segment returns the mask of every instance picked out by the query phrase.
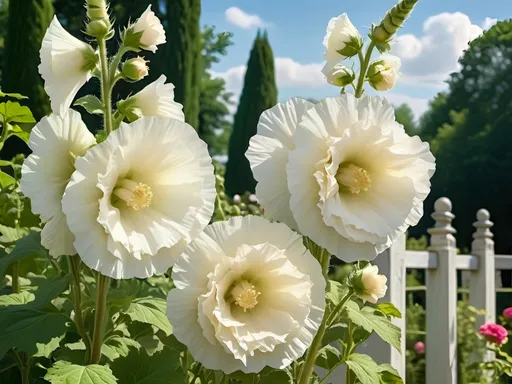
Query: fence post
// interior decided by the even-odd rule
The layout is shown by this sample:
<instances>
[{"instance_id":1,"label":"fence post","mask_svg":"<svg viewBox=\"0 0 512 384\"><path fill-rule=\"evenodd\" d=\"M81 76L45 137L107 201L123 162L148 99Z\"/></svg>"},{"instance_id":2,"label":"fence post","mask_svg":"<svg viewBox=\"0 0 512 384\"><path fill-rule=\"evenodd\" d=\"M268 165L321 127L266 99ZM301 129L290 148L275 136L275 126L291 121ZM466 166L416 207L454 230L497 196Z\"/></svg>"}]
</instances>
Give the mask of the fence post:
<instances>
[{"instance_id":1,"label":"fence post","mask_svg":"<svg viewBox=\"0 0 512 384\"><path fill-rule=\"evenodd\" d=\"M431 244L429 250L437 253L437 268L427 270L426 325L426 384L457 384L457 324L456 320L457 308L456 244L454 236L456 232L451 223L455 216L451 213L452 205L450 199L442 197L436 201L434 207L435 211L432 215L436 225L428 230L431 236Z\"/></svg>"},{"instance_id":2,"label":"fence post","mask_svg":"<svg viewBox=\"0 0 512 384\"><path fill-rule=\"evenodd\" d=\"M379 272L388 278L388 289L385 297L379 302L390 302L395 305L402 315L402 319L393 319L393 323L401 329L401 354L388 344L384 342L375 334L370 337L367 342L363 344L361 349L362 353L368 353L379 364L387 363L393 366L405 381L406 354L405 343L405 315L406 307L405 303L406 289L406 274L405 261L406 239L405 234L399 237L395 243L375 259L372 264L379 267Z\"/></svg>"},{"instance_id":3,"label":"fence post","mask_svg":"<svg viewBox=\"0 0 512 384\"><path fill-rule=\"evenodd\" d=\"M477 317L476 327L488 322L496 322L496 316L495 260L493 234L490 229L493 225L490 219L490 215L488 211L484 209L480 209L477 213L477 221L472 224L476 229L473 235L471 254L478 257L478 270L471 272L470 291L469 301L472 306L486 311L485 315ZM486 362L494 359L494 355L491 351L487 351L484 357Z\"/></svg>"}]
</instances>

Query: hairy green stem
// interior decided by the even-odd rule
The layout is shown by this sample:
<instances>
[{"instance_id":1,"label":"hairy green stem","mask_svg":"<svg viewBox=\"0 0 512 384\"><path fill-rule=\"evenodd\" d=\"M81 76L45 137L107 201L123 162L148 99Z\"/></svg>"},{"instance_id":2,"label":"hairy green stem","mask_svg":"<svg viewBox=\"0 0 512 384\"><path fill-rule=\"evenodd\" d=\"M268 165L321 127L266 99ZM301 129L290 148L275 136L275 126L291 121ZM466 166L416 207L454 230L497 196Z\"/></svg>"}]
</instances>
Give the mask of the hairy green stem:
<instances>
[{"instance_id":1,"label":"hairy green stem","mask_svg":"<svg viewBox=\"0 0 512 384\"><path fill-rule=\"evenodd\" d=\"M84 323L83 317L82 306L82 300L80 278L81 261L77 255L73 256L67 256L69 267L73 277L73 283L71 286L71 292L73 300L74 310L74 321L76 325L78 331L83 340L86 347L87 356L89 356L91 345L91 340Z\"/></svg>"},{"instance_id":2,"label":"hairy green stem","mask_svg":"<svg viewBox=\"0 0 512 384\"><path fill-rule=\"evenodd\" d=\"M102 275L98 272L97 283L97 292L95 316L94 329L90 362L90 364L98 364L101 357L101 349L104 341L103 337L104 335L105 321L108 310L107 307L107 298L110 282L110 278Z\"/></svg>"},{"instance_id":3,"label":"hairy green stem","mask_svg":"<svg viewBox=\"0 0 512 384\"><path fill-rule=\"evenodd\" d=\"M12 289L13 293L18 293L20 292L19 275L19 261L18 261L12 264Z\"/></svg>"},{"instance_id":4,"label":"hairy green stem","mask_svg":"<svg viewBox=\"0 0 512 384\"><path fill-rule=\"evenodd\" d=\"M307 353L305 362L300 375L299 384L305 384L309 383L310 377L313 372L319 349L320 350L323 338L328 326L341 310L352 295L352 291L349 291L347 294L334 309L328 317L326 312L321 324L313 341Z\"/></svg>"},{"instance_id":5,"label":"hairy green stem","mask_svg":"<svg viewBox=\"0 0 512 384\"><path fill-rule=\"evenodd\" d=\"M98 43L100 56L101 72L101 85L102 101L104 108L104 126L105 130L109 135L112 131L112 102L111 98L112 90L111 78L109 72L108 58L106 44L106 39L98 39Z\"/></svg>"},{"instance_id":6,"label":"hairy green stem","mask_svg":"<svg viewBox=\"0 0 512 384\"><path fill-rule=\"evenodd\" d=\"M360 61L360 71L357 85L355 91L355 95L358 99L362 96L364 89L364 83L370 62L372 52L375 46L375 42L371 41L367 49L364 59L362 54L359 50L358 56Z\"/></svg>"},{"instance_id":7,"label":"hairy green stem","mask_svg":"<svg viewBox=\"0 0 512 384\"><path fill-rule=\"evenodd\" d=\"M25 363L22 372L22 384L30 384L30 377L31 363L31 359L27 354L24 359L25 361Z\"/></svg>"},{"instance_id":8,"label":"hairy green stem","mask_svg":"<svg viewBox=\"0 0 512 384\"><path fill-rule=\"evenodd\" d=\"M348 322L348 338L346 348L344 352L344 356L343 360L346 361L352 352L353 345L352 330L352 324L350 320ZM348 366L346 368L346 384L352 384L354 380L354 376L352 375L352 371L350 370Z\"/></svg>"}]
</instances>

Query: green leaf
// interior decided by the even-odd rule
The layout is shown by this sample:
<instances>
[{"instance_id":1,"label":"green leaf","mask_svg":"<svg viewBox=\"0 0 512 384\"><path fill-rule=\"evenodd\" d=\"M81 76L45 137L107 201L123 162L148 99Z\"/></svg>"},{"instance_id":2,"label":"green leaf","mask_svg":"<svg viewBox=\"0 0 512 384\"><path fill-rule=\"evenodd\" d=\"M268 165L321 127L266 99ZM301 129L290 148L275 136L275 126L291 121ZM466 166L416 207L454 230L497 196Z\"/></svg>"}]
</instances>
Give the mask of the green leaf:
<instances>
[{"instance_id":1,"label":"green leaf","mask_svg":"<svg viewBox=\"0 0 512 384\"><path fill-rule=\"evenodd\" d=\"M153 325L163 331L166 335L170 335L172 332L172 328L166 315L166 302L164 299L149 297L144 298L140 298L133 300L130 304L129 302L122 312L126 315L129 316L132 321L136 321Z\"/></svg>"},{"instance_id":2,"label":"green leaf","mask_svg":"<svg viewBox=\"0 0 512 384\"><path fill-rule=\"evenodd\" d=\"M143 348L137 349L131 348L129 354L124 357L120 357L111 363L111 368L113 373L118 379L120 384L145 384L168 383L184 383L184 376L181 364L179 352L170 348L166 347L162 351L150 356Z\"/></svg>"},{"instance_id":3,"label":"green leaf","mask_svg":"<svg viewBox=\"0 0 512 384\"><path fill-rule=\"evenodd\" d=\"M380 364L377 369L379 374L380 384L403 384L403 381L398 372L391 365L387 364Z\"/></svg>"},{"instance_id":4,"label":"green leaf","mask_svg":"<svg viewBox=\"0 0 512 384\"><path fill-rule=\"evenodd\" d=\"M87 95L75 101L74 105L83 107L88 113L93 114L103 114L104 112L103 104L100 100L100 99L93 95Z\"/></svg>"},{"instance_id":5,"label":"green leaf","mask_svg":"<svg viewBox=\"0 0 512 384\"><path fill-rule=\"evenodd\" d=\"M388 318L384 316L380 316L376 314L374 309L369 307L365 307L361 310L357 309L357 311L354 306L347 306L345 310L348 316L353 323L363 328L368 332L374 331L386 342L394 347L397 351L401 352L400 345L401 332L399 328L390 322Z\"/></svg>"},{"instance_id":6,"label":"green leaf","mask_svg":"<svg viewBox=\"0 0 512 384\"><path fill-rule=\"evenodd\" d=\"M50 342L45 344L39 343L36 344L37 348L37 353L32 356L37 357L41 357L50 358L51 355L59 346L64 337L64 335L63 335L52 338Z\"/></svg>"},{"instance_id":7,"label":"green leaf","mask_svg":"<svg viewBox=\"0 0 512 384\"><path fill-rule=\"evenodd\" d=\"M0 306L4 306L19 305L26 304L34 300L35 297L33 293L28 291L24 291L20 293L12 293L14 294L0 296Z\"/></svg>"},{"instance_id":8,"label":"green leaf","mask_svg":"<svg viewBox=\"0 0 512 384\"><path fill-rule=\"evenodd\" d=\"M7 166L11 167L15 164L13 162L5 160L0 160L0 167L7 167Z\"/></svg>"},{"instance_id":9,"label":"green leaf","mask_svg":"<svg viewBox=\"0 0 512 384\"><path fill-rule=\"evenodd\" d=\"M315 364L320 367L329 370L335 366L340 362L342 358L341 353L338 349L330 345L327 345L321 349L318 354Z\"/></svg>"},{"instance_id":10,"label":"green leaf","mask_svg":"<svg viewBox=\"0 0 512 384\"><path fill-rule=\"evenodd\" d=\"M20 123L34 123L36 122L30 110L27 106L23 106L16 102L7 101L6 103L0 103L0 113L8 124L13 122Z\"/></svg>"},{"instance_id":11,"label":"green leaf","mask_svg":"<svg viewBox=\"0 0 512 384\"><path fill-rule=\"evenodd\" d=\"M126 357L130 351L130 347L138 349L142 346L138 342L130 338L124 336L120 336L116 335L106 341L102 348L102 354L112 361L120 357Z\"/></svg>"},{"instance_id":12,"label":"green leaf","mask_svg":"<svg viewBox=\"0 0 512 384\"><path fill-rule=\"evenodd\" d=\"M354 353L347 358L346 363L348 367L356 376L361 383L362 384L380 384L379 381L378 368L377 364L373 361L371 357L362 354Z\"/></svg>"},{"instance_id":13,"label":"green leaf","mask_svg":"<svg viewBox=\"0 0 512 384\"><path fill-rule=\"evenodd\" d=\"M15 180L13 177L2 171L0 171L0 187L3 189L15 184Z\"/></svg>"},{"instance_id":14,"label":"green leaf","mask_svg":"<svg viewBox=\"0 0 512 384\"><path fill-rule=\"evenodd\" d=\"M66 332L67 328L66 324L69 320L69 318L57 310L50 302L68 288L72 276L68 275L61 278L49 281L40 287L35 293L35 299L26 304L18 305L12 305L2 308L0 314L0 360L9 349L16 348L32 356L38 352L37 343L46 344L50 343L53 338L62 336Z\"/></svg>"},{"instance_id":15,"label":"green leaf","mask_svg":"<svg viewBox=\"0 0 512 384\"><path fill-rule=\"evenodd\" d=\"M346 324L342 324L340 323L332 326L327 330L322 341L322 345L326 345L334 341L339 340L346 340L348 333L348 329Z\"/></svg>"},{"instance_id":16,"label":"green leaf","mask_svg":"<svg viewBox=\"0 0 512 384\"><path fill-rule=\"evenodd\" d=\"M28 143L30 138L30 133L21 129L18 125L14 125L10 127L10 132L8 136L8 137L12 136L16 136L18 137L26 143Z\"/></svg>"},{"instance_id":17,"label":"green leaf","mask_svg":"<svg viewBox=\"0 0 512 384\"><path fill-rule=\"evenodd\" d=\"M28 99L29 98L18 93L5 93L0 90L0 98L8 97L10 98L14 98L20 100L24 99Z\"/></svg>"},{"instance_id":18,"label":"green leaf","mask_svg":"<svg viewBox=\"0 0 512 384\"><path fill-rule=\"evenodd\" d=\"M397 318L402 318L402 315L398 309L391 303L387 302L384 302L379 304L374 308L376 309L383 313L384 315Z\"/></svg>"},{"instance_id":19,"label":"green leaf","mask_svg":"<svg viewBox=\"0 0 512 384\"><path fill-rule=\"evenodd\" d=\"M63 361L57 361L48 371L44 378L46 380L53 384L113 384L117 383L117 379L112 373L111 369L107 366L97 365L90 365L84 366L76 365Z\"/></svg>"},{"instance_id":20,"label":"green leaf","mask_svg":"<svg viewBox=\"0 0 512 384\"><path fill-rule=\"evenodd\" d=\"M0 238L0 242L5 243L15 242L16 241L26 236L29 232L28 228L14 228L5 226L0 224L0 232L2 235Z\"/></svg>"},{"instance_id":21,"label":"green leaf","mask_svg":"<svg viewBox=\"0 0 512 384\"><path fill-rule=\"evenodd\" d=\"M0 278L4 277L8 266L12 263L18 261L27 257L47 257L48 254L46 249L41 246L40 241L40 232L31 231L28 235L20 239L16 242L15 246L11 253L7 254L0 254Z\"/></svg>"},{"instance_id":22,"label":"green leaf","mask_svg":"<svg viewBox=\"0 0 512 384\"><path fill-rule=\"evenodd\" d=\"M293 384L293 377L288 370L277 370L269 367L265 367L260 373L256 374L246 374L240 371L237 371L229 375L230 381L235 381L240 384L256 384L254 383L263 384Z\"/></svg>"}]
</instances>

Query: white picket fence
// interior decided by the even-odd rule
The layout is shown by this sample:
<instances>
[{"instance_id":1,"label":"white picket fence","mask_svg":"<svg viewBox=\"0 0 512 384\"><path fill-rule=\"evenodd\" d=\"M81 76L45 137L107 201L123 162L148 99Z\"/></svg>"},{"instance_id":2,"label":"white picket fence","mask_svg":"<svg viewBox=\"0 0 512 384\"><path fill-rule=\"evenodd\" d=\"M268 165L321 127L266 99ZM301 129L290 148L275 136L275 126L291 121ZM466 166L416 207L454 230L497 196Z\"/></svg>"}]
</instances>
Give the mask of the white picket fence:
<instances>
[{"instance_id":1,"label":"white picket fence","mask_svg":"<svg viewBox=\"0 0 512 384\"><path fill-rule=\"evenodd\" d=\"M435 203L433 217L435 221L434 227L428 230L431 236L431 242L428 251L406 251L404 235L392 247L379 256L373 263L379 266L380 271L388 277L388 292L383 301L392 302L405 316L401 319L395 319L394 323L402 330L402 350L401 354L375 336L369 339L361 348L361 352L369 354L379 363L390 363L405 379L405 323L406 299L406 269L426 269L426 384L457 384L457 270L464 271L464 281L468 286L470 304L479 309L485 310L486 314L477 320L477 327L486 322L495 322L496 302L496 270L512 269L512 255L495 255L493 235L490 229L493 225L488 211L482 208L476 213L475 229L470 255L457 255L456 250L455 230L451 224L453 218L451 201L447 198L440 198ZM344 374L336 372L331 382L336 384L344 382ZM493 359L492 354L488 354L485 359Z\"/></svg>"}]
</instances>

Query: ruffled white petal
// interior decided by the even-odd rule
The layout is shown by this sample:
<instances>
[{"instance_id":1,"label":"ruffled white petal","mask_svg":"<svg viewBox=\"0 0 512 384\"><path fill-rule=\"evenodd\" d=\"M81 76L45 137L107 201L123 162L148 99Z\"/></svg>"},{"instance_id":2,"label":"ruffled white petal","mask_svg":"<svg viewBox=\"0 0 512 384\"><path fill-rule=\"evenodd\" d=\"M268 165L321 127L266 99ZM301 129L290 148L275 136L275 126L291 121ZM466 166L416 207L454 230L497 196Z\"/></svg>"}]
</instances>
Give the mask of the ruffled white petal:
<instances>
[{"instance_id":1,"label":"ruffled white petal","mask_svg":"<svg viewBox=\"0 0 512 384\"><path fill-rule=\"evenodd\" d=\"M286 224L293 229L298 228L289 206L290 195L286 179L286 167L289 152L294 149L293 137L297 126L305 112L315 105L309 101L297 98L293 98L285 103L280 103L262 114L259 121L257 135L252 137L246 155L251 165L254 177L258 182L256 189L256 194L261 205L265 210L266 215Z\"/></svg>"},{"instance_id":2,"label":"ruffled white petal","mask_svg":"<svg viewBox=\"0 0 512 384\"><path fill-rule=\"evenodd\" d=\"M163 116L173 118L181 121L185 121L182 105L174 101L174 85L170 83L166 84L166 77L162 74L156 81L150 84L130 99L128 101L141 110L143 116Z\"/></svg>"},{"instance_id":3,"label":"ruffled white petal","mask_svg":"<svg viewBox=\"0 0 512 384\"><path fill-rule=\"evenodd\" d=\"M295 136L295 150L291 152L287 167L288 187L291 192L290 206L300 231L314 241L345 261L370 260L389 246L411 225L415 225L422 216L422 204L430 189L430 179L435 168L435 160L429 150L428 144L421 142L418 137L409 137L395 119L391 105L379 97L365 97L359 100L351 95L343 95L338 97L325 99L307 112L300 123ZM336 178L340 167L350 163L356 164L366 170L371 178L371 186L368 191L357 194L342 191Z\"/></svg>"},{"instance_id":4,"label":"ruffled white petal","mask_svg":"<svg viewBox=\"0 0 512 384\"><path fill-rule=\"evenodd\" d=\"M189 125L176 120L161 117L141 118L130 125L124 124L110 135L107 140L90 150L85 157L76 162L77 170L74 174L63 199L63 206L70 227L76 238L75 246L86 264L106 275L119 279L136 277L143 278L166 272L187 244L200 233L209 222L213 211L216 192L213 169L206 145ZM153 197L149 206L139 210L134 210L116 196L114 191L125 178L151 187Z\"/></svg>"},{"instance_id":5,"label":"ruffled white petal","mask_svg":"<svg viewBox=\"0 0 512 384\"><path fill-rule=\"evenodd\" d=\"M93 52L91 47L68 33L54 15L54 17L45 35L40 52L41 63L39 66L39 71L45 82L45 90L50 97L52 109L54 113L62 115L66 113L78 91L91 77L90 71L84 70L84 52Z\"/></svg>"},{"instance_id":6,"label":"ruffled white petal","mask_svg":"<svg viewBox=\"0 0 512 384\"><path fill-rule=\"evenodd\" d=\"M325 282L319 264L305 248L301 237L282 224L269 222L261 217L250 216L233 218L226 222L218 222L211 225L192 243L178 260L173 269L173 279L177 288L169 292L167 314L171 322L175 336L188 347L195 359L210 369L220 369L228 374L240 369L244 372L258 372L266 366L282 369L301 356L310 345L320 325L325 307ZM231 278L237 276L243 271L245 276L253 276L258 281L261 292L260 301L254 308L244 312L235 305L227 306L224 297Z\"/></svg>"},{"instance_id":7,"label":"ruffled white petal","mask_svg":"<svg viewBox=\"0 0 512 384\"><path fill-rule=\"evenodd\" d=\"M62 209L61 201L67 184L74 170L75 156L84 156L88 148L95 144L95 139L83 122L79 113L71 109L63 118L54 114L44 118L32 129L28 145L33 152L26 160L22 169L22 175L21 186L23 193L31 199L33 212L40 215L42 222L46 224L42 232L42 245L47 248L52 256L71 255L76 253L73 243L74 238L67 225Z\"/></svg>"}]
</instances>

